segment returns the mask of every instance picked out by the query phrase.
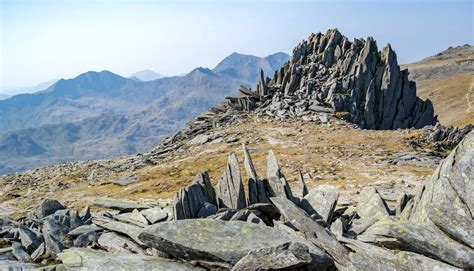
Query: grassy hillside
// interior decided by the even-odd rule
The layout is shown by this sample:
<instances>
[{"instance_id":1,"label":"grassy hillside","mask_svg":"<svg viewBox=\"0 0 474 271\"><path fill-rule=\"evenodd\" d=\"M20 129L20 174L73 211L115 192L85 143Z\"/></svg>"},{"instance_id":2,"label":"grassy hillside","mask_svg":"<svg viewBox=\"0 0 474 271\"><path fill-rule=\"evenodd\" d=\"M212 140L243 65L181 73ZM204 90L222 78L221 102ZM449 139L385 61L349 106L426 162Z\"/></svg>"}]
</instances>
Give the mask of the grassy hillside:
<instances>
[{"instance_id":1,"label":"grassy hillside","mask_svg":"<svg viewBox=\"0 0 474 271\"><path fill-rule=\"evenodd\" d=\"M474 124L474 111L473 107L474 95L473 91L474 79L474 46L465 45L454 48L450 48L436 55L414 63L402 66L410 70L410 79L417 82L418 95L425 99L429 99L433 102L435 111L440 121L444 125L452 125L462 127L468 124Z\"/></svg>"}]
</instances>

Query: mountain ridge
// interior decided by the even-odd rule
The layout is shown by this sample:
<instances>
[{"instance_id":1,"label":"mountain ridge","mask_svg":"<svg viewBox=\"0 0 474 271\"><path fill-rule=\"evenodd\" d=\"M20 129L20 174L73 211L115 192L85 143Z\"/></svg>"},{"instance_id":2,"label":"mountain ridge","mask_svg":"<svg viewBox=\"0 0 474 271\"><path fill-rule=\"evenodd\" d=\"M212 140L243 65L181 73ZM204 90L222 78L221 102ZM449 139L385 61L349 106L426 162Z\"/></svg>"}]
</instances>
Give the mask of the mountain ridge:
<instances>
[{"instance_id":1,"label":"mountain ridge","mask_svg":"<svg viewBox=\"0 0 474 271\"><path fill-rule=\"evenodd\" d=\"M14 108L17 103L22 104L25 114L24 118L33 123L27 127L16 126L22 119L4 120L0 114L0 128L3 120L3 131L0 131L0 146L4 149L16 150L7 144L7 139L15 135L20 139L16 144L22 146L32 146L33 142L47 151L39 153L32 152L32 156L12 155L0 151L0 162L6 166L0 173L4 173L71 160L97 159L128 154L146 150L174 131L183 127L185 123L218 103L227 96L235 94L240 84L249 84L248 80L243 80L213 71L207 68L198 67L184 76L168 77L146 82L125 78L109 71L90 71L79 75L71 79L63 79L47 89L34 94L22 94L0 103L0 112L9 106ZM102 136L99 132L100 128L105 132ZM5 122L13 124L6 128ZM6 113L3 118L7 115L12 116L12 113ZM77 138L73 141L69 141L70 138ZM118 120L123 121L119 126ZM71 114L77 117L72 119ZM43 122L42 126L37 124ZM87 130L91 131L88 135Z\"/></svg>"}]
</instances>

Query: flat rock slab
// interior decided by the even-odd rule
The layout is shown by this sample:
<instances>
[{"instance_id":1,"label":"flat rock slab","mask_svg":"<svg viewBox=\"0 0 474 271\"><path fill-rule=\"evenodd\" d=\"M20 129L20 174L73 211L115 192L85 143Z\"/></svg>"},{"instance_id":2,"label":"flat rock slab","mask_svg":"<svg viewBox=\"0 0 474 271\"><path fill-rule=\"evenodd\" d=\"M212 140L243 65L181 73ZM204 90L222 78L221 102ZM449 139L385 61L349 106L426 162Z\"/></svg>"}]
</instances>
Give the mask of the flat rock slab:
<instances>
[{"instance_id":1,"label":"flat rock slab","mask_svg":"<svg viewBox=\"0 0 474 271\"><path fill-rule=\"evenodd\" d=\"M176 258L186 260L203 261L226 267L230 267L234 265L242 258L247 255L250 251L268 247L273 247L292 240L293 238L286 232L257 224L238 221L223 221L211 219L194 219L192 220L183 220L164 222L147 228L139 235L139 239L148 246L152 247L171 255Z\"/></svg>"},{"instance_id":2,"label":"flat rock slab","mask_svg":"<svg viewBox=\"0 0 474 271\"><path fill-rule=\"evenodd\" d=\"M113 184L116 184L121 186L125 186L136 183L139 181L136 177L132 177L128 178L125 178L112 181Z\"/></svg>"},{"instance_id":3,"label":"flat rock slab","mask_svg":"<svg viewBox=\"0 0 474 271\"><path fill-rule=\"evenodd\" d=\"M0 260L0 270L32 270L40 267L39 266L39 265L31 263L23 263L18 261L8 260Z\"/></svg>"},{"instance_id":4,"label":"flat rock slab","mask_svg":"<svg viewBox=\"0 0 474 271\"><path fill-rule=\"evenodd\" d=\"M61 270L97 270L98 268L102 270L205 270L200 268L189 266L164 258L147 256L143 255L126 253L109 253L97 250L82 248L72 248L64 251L59 255L59 259L62 261Z\"/></svg>"},{"instance_id":5,"label":"flat rock slab","mask_svg":"<svg viewBox=\"0 0 474 271\"><path fill-rule=\"evenodd\" d=\"M93 200L93 205L100 207L117 210L122 211L133 211L134 209L141 210L148 209L154 207L153 204L147 203L143 203L135 201L123 200L124 199L102 198L97 198Z\"/></svg>"}]
</instances>

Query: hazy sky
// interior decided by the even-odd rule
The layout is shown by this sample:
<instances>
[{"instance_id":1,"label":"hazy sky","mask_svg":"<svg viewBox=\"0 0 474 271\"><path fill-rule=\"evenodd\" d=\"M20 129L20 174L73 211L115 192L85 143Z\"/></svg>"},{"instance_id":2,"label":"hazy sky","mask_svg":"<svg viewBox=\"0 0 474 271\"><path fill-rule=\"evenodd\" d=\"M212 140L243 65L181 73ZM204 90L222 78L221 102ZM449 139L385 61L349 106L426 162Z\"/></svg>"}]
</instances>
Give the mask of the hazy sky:
<instances>
[{"instance_id":1,"label":"hazy sky","mask_svg":"<svg viewBox=\"0 0 474 271\"><path fill-rule=\"evenodd\" d=\"M1 68L0 92L16 87L32 85L58 78L70 78L90 70L108 70L126 76L139 70L148 69L167 75L181 74L199 66L212 68L226 56L233 52L263 56L279 51L290 53L293 47L312 32L324 32L329 28L337 28L349 38L373 36L377 41L380 49L389 41L398 54L400 63L412 62L433 54L449 47L473 42L473 1L268 1L67 1L10 1L0 0L1 4Z\"/></svg>"}]
</instances>

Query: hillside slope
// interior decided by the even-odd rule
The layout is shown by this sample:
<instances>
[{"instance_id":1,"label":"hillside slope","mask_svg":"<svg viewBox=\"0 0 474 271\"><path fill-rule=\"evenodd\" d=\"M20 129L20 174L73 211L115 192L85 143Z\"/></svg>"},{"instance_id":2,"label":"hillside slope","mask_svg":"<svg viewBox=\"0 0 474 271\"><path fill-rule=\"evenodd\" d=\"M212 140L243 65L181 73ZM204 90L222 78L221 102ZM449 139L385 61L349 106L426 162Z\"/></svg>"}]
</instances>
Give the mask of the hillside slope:
<instances>
[{"instance_id":1,"label":"hillside slope","mask_svg":"<svg viewBox=\"0 0 474 271\"><path fill-rule=\"evenodd\" d=\"M417 85L418 94L425 99L429 99L433 102L435 111L442 125L452 125L462 127L468 124L474 124L474 47L469 45L465 45L452 48L450 48L431 57L426 58L421 61L402 66L410 71L410 79L415 81Z\"/></svg>"}]
</instances>

